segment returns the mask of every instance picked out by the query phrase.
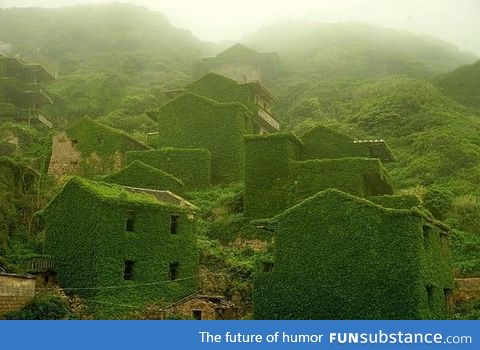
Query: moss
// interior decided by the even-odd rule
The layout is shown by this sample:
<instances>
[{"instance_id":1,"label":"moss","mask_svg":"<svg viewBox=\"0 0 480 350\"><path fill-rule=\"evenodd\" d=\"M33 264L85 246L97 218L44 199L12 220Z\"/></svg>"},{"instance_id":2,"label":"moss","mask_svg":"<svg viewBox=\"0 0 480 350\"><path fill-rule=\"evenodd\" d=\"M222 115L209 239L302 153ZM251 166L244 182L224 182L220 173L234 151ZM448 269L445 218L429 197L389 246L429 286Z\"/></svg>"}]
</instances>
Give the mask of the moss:
<instances>
[{"instance_id":1,"label":"moss","mask_svg":"<svg viewBox=\"0 0 480 350\"><path fill-rule=\"evenodd\" d=\"M160 126L157 141L157 147L194 148L207 149L211 155L211 180L212 184L237 182L243 179L243 171L244 154L243 135L252 132L252 124L251 115L245 107L238 103L219 103L191 93L186 93L169 102L158 110L153 117L157 120Z\"/></svg>"},{"instance_id":2,"label":"moss","mask_svg":"<svg viewBox=\"0 0 480 350\"><path fill-rule=\"evenodd\" d=\"M136 160L140 161L168 173L182 181L185 185L186 190L191 190L204 188L209 185L211 176L211 156L209 151L204 149L193 149L161 148L162 149L143 151L131 151L126 153L126 163L128 164Z\"/></svg>"},{"instance_id":3,"label":"moss","mask_svg":"<svg viewBox=\"0 0 480 350\"><path fill-rule=\"evenodd\" d=\"M97 317L110 317L114 314L119 315L127 310L115 305L126 304L140 306L155 302L177 300L196 291L198 270L198 255L195 232L195 223L187 217L187 212L179 207L158 202L153 196L131 193L117 185L88 181L73 177L45 209L46 237L46 251L55 258L59 284L63 287L89 300L95 300L97 305L104 305L97 310ZM134 262L133 280L124 280L124 265L126 260ZM178 275L176 280L172 281L169 276L169 265L173 262L178 262ZM171 215L178 215L177 234L170 234ZM133 232L128 232L126 228L127 219L135 218Z\"/></svg>"},{"instance_id":4,"label":"moss","mask_svg":"<svg viewBox=\"0 0 480 350\"><path fill-rule=\"evenodd\" d=\"M415 210L387 209L368 201L331 189L319 193L268 221L257 221L256 225L266 225L275 231L275 263L273 272L259 272L254 283L254 314L256 319L413 319L446 318L443 288L452 288L453 282L448 253L442 249L442 230L435 223ZM430 303L427 294L427 286L433 287ZM426 224L431 230L425 239L423 231Z\"/></svg>"},{"instance_id":5,"label":"moss","mask_svg":"<svg viewBox=\"0 0 480 350\"><path fill-rule=\"evenodd\" d=\"M185 190L185 186L183 182L172 175L142 162L137 159L122 169L112 174L108 175L103 178L103 181L127 186L152 189L157 190L168 190L182 196Z\"/></svg>"}]
</instances>

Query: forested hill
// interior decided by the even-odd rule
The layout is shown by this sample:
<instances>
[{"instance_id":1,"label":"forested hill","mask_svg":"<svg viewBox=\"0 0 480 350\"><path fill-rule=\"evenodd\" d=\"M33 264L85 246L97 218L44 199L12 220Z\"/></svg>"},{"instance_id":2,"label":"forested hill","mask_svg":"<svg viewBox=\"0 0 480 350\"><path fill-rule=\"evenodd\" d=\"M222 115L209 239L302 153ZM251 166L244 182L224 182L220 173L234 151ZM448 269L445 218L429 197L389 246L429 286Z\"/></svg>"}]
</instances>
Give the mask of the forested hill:
<instances>
[{"instance_id":1,"label":"forested hill","mask_svg":"<svg viewBox=\"0 0 480 350\"><path fill-rule=\"evenodd\" d=\"M211 53L212 45L197 39L189 31L173 27L164 15L134 5L114 3L105 5L86 5L53 9L39 8L22 8L0 9L0 41L8 42L13 45L13 52L28 61L40 62L50 70L56 70L59 78L48 88L56 97L56 108L50 111L54 115L72 118L88 115L94 117L103 115L122 106L135 104L140 109L157 98L162 101L165 88L175 87L190 80L192 65L201 57Z\"/></svg>"},{"instance_id":2,"label":"forested hill","mask_svg":"<svg viewBox=\"0 0 480 350\"><path fill-rule=\"evenodd\" d=\"M480 61L475 62L477 63L460 67L444 75L437 77L435 81L440 90L446 95L452 98L458 102L464 105L480 109Z\"/></svg>"},{"instance_id":3,"label":"forested hill","mask_svg":"<svg viewBox=\"0 0 480 350\"><path fill-rule=\"evenodd\" d=\"M439 73L444 73L461 65L471 63L477 59L474 55L460 51L455 46L440 40L432 38L361 23L345 23L329 24L319 23L290 22L276 24L262 29L257 32L246 37L244 43L260 50L278 52L287 68L297 73L322 79L363 79L395 74L405 74L412 77L423 78L429 77Z\"/></svg>"}]
</instances>

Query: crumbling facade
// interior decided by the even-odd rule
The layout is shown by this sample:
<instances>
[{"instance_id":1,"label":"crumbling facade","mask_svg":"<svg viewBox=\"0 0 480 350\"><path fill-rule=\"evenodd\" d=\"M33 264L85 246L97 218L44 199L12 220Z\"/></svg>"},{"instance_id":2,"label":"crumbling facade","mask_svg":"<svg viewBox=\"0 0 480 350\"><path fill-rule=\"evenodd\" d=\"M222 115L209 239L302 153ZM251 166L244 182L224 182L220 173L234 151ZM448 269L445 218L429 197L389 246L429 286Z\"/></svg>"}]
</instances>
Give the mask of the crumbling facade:
<instances>
[{"instance_id":1,"label":"crumbling facade","mask_svg":"<svg viewBox=\"0 0 480 350\"><path fill-rule=\"evenodd\" d=\"M130 150L145 150L150 148L125 133L119 130L100 124L89 118L85 117L78 121L65 131L54 136L52 143L52 154L49 165L48 174L57 177L68 175L80 175L85 176L100 175L104 175L123 167L125 163L125 153Z\"/></svg>"}]
</instances>

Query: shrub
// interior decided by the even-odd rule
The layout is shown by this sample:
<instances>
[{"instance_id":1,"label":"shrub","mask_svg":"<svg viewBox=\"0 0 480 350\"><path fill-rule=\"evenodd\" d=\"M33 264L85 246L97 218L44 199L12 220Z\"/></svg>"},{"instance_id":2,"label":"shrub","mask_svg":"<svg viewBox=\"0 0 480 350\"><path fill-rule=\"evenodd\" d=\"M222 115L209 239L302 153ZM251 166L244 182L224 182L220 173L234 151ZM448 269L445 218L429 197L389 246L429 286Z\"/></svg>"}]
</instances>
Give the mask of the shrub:
<instances>
[{"instance_id":1,"label":"shrub","mask_svg":"<svg viewBox=\"0 0 480 350\"><path fill-rule=\"evenodd\" d=\"M464 196L458 197L453 200L449 214L449 218L450 217L456 220L459 226L462 230L474 233L480 235L480 201L478 197L468 195Z\"/></svg>"},{"instance_id":2,"label":"shrub","mask_svg":"<svg viewBox=\"0 0 480 350\"><path fill-rule=\"evenodd\" d=\"M423 201L425 206L436 218L441 220L445 218L445 215L448 211L452 202L453 198L453 193L449 190L443 187L439 186L432 186L428 188Z\"/></svg>"},{"instance_id":3,"label":"shrub","mask_svg":"<svg viewBox=\"0 0 480 350\"><path fill-rule=\"evenodd\" d=\"M56 320L68 318L70 312L69 311L68 302L60 296L52 293L53 294L43 294L36 296L27 304L19 310L6 313L4 317L10 320Z\"/></svg>"}]
</instances>

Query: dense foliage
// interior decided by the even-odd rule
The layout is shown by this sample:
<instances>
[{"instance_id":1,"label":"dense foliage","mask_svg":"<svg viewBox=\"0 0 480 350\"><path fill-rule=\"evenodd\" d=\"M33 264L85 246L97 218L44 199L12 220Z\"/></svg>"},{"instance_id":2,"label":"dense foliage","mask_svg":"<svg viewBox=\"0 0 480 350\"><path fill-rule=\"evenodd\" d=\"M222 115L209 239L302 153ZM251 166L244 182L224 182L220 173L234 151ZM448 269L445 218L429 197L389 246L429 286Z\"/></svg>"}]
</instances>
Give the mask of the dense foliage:
<instances>
[{"instance_id":1,"label":"dense foliage","mask_svg":"<svg viewBox=\"0 0 480 350\"><path fill-rule=\"evenodd\" d=\"M69 305L64 299L57 295L52 293L53 294L41 294L32 299L32 300L19 310L10 312L4 315L5 319L16 320L57 320L66 319L70 313Z\"/></svg>"},{"instance_id":2,"label":"dense foliage","mask_svg":"<svg viewBox=\"0 0 480 350\"><path fill-rule=\"evenodd\" d=\"M475 62L477 63L462 66L454 70L436 78L435 82L438 87L445 95L450 97L463 105L475 108L480 109L480 61Z\"/></svg>"}]
</instances>

